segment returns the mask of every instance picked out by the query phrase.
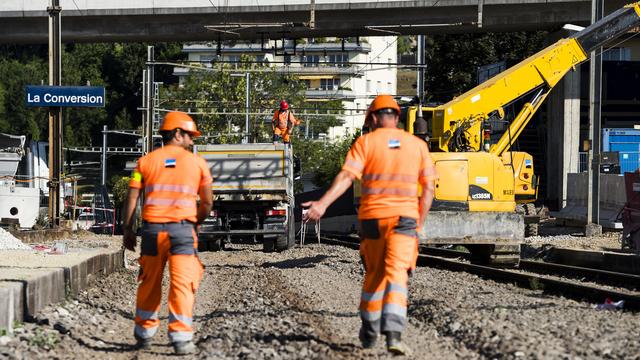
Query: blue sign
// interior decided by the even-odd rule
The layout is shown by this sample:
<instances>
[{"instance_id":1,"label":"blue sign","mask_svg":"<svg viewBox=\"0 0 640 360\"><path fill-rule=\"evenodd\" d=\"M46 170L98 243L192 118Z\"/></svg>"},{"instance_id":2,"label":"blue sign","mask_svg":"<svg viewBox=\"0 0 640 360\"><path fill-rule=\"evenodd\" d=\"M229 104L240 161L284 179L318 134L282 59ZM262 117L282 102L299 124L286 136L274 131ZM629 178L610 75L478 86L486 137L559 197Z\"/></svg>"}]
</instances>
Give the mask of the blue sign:
<instances>
[{"instance_id":1,"label":"blue sign","mask_svg":"<svg viewBox=\"0 0 640 360\"><path fill-rule=\"evenodd\" d=\"M77 86L26 86L26 96L25 98L26 106L35 107L105 107L105 91L104 87Z\"/></svg>"}]
</instances>

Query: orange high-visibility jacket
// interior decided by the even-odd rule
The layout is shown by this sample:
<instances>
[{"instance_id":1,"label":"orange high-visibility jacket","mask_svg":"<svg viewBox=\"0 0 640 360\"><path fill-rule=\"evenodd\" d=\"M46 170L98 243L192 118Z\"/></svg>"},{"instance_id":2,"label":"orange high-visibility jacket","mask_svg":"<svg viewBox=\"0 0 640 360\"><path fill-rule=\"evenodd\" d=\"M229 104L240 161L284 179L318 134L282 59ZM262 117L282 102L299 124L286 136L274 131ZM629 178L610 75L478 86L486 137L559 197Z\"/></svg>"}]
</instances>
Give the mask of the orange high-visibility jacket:
<instances>
[{"instance_id":1,"label":"orange high-visibility jacket","mask_svg":"<svg viewBox=\"0 0 640 360\"><path fill-rule=\"evenodd\" d=\"M154 151L140 158L129 183L129 187L142 189L144 186L145 198L142 216L144 220L153 223L165 223L186 220L193 222L197 222L197 207L196 203L199 187L213 183L211 173L204 159L180 147L168 145Z\"/></svg>"},{"instance_id":2,"label":"orange high-visibility jacket","mask_svg":"<svg viewBox=\"0 0 640 360\"><path fill-rule=\"evenodd\" d=\"M379 128L373 132L362 136L354 143L347 155L342 169L351 173L357 178L362 180L362 192L361 203L358 215L358 219L378 219L396 216L401 216L419 219L419 184L425 185L436 178L435 168L426 143L422 140L401 129L387 128Z\"/></svg>"},{"instance_id":3,"label":"orange high-visibility jacket","mask_svg":"<svg viewBox=\"0 0 640 360\"><path fill-rule=\"evenodd\" d=\"M278 109L274 113L272 119L272 123L274 128L285 129L289 127L289 124L297 125L301 122L295 118L293 114L290 110L282 111Z\"/></svg>"}]
</instances>

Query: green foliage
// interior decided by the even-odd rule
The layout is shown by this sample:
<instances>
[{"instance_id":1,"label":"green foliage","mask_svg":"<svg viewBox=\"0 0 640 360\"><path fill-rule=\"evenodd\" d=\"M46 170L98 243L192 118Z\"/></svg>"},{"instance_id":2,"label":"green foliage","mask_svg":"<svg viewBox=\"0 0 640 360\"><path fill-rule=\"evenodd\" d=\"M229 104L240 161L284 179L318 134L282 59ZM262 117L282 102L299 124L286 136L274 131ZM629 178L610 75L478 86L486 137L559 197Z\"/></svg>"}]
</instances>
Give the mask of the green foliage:
<instances>
[{"instance_id":1,"label":"green foliage","mask_svg":"<svg viewBox=\"0 0 640 360\"><path fill-rule=\"evenodd\" d=\"M129 177L114 176L111 179L114 204L115 208L118 209L122 208L123 204L124 204L127 197L129 186L128 188L129 181Z\"/></svg>"},{"instance_id":2,"label":"green foliage","mask_svg":"<svg viewBox=\"0 0 640 360\"><path fill-rule=\"evenodd\" d=\"M106 108L67 108L63 109L64 146L84 146L102 144L102 126L106 124L109 128L130 129L139 123L139 112L137 108L141 102L140 86L142 70L147 56L147 44L68 44L63 47L62 56L62 85L81 86L89 84L93 86L104 86L106 90ZM48 116L45 108L24 106L24 86L30 85L48 84L47 46L0 45L0 132L30 136L33 140L46 140L48 136ZM154 44L156 58L174 60L185 56L181 52L181 45L177 43ZM158 67L156 71L156 80L168 83L175 80L170 67Z\"/></svg>"},{"instance_id":3,"label":"green foliage","mask_svg":"<svg viewBox=\"0 0 640 360\"><path fill-rule=\"evenodd\" d=\"M500 33L440 35L427 36L426 55L426 81L427 97L429 101L446 102L476 85L476 73L477 67L505 60L508 66L522 60L543 48L546 32L516 32L514 33Z\"/></svg>"},{"instance_id":4,"label":"green foliage","mask_svg":"<svg viewBox=\"0 0 640 360\"><path fill-rule=\"evenodd\" d=\"M319 188L330 184L341 169L346 155L351 146L359 134L352 136L346 136L333 142L327 141L311 141L301 138L294 138L292 143L296 156L300 158L301 162L301 174L313 174L312 183Z\"/></svg>"},{"instance_id":5,"label":"green foliage","mask_svg":"<svg viewBox=\"0 0 640 360\"><path fill-rule=\"evenodd\" d=\"M52 349L60 340L57 332L49 331L45 331L36 327L34 336L29 339L29 346L34 346L39 347L45 349Z\"/></svg>"},{"instance_id":6,"label":"green foliage","mask_svg":"<svg viewBox=\"0 0 640 360\"><path fill-rule=\"evenodd\" d=\"M397 54L399 55L403 55L410 54L414 52L416 48L414 45L414 41L415 36L398 36L397 43Z\"/></svg>"},{"instance_id":7,"label":"green foliage","mask_svg":"<svg viewBox=\"0 0 640 360\"><path fill-rule=\"evenodd\" d=\"M244 55L238 64L218 64L215 68L191 69L182 87L174 86L163 88L161 108L177 109L194 113L194 118L202 132L211 136L201 138L200 142L219 143L235 143L240 141L245 124L244 110L246 98L246 72L250 70L250 104L251 112L266 112L261 116L250 115L252 135L256 142L270 142L272 137L271 130L271 120L273 112L279 105L280 100L285 99L292 107L294 114L298 113L295 108L304 108L304 112L324 114L330 108L332 113L340 112L343 108L341 100L333 100L320 103L308 103L305 98L305 84L292 74L278 72L275 68L249 62L250 58ZM311 124L314 133L327 132L330 127L340 125L341 121L334 116L328 117L311 115L306 117L295 115L303 121L302 127ZM293 136L300 136L300 127Z\"/></svg>"}]
</instances>

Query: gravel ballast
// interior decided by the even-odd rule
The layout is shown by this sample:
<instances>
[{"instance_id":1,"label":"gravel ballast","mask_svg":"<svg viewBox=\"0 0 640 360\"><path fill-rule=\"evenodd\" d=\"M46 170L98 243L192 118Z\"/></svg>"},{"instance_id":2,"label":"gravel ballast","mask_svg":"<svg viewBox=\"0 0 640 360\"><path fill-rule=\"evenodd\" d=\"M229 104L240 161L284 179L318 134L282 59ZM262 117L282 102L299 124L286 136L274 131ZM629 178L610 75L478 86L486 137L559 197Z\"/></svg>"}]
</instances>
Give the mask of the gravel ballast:
<instances>
[{"instance_id":1,"label":"gravel ballast","mask_svg":"<svg viewBox=\"0 0 640 360\"><path fill-rule=\"evenodd\" d=\"M310 245L275 254L262 253L260 245L232 245L228 251L200 254L207 271L198 292L195 313L197 353L193 358L230 359L341 359L388 358L381 341L373 350L361 350L357 336L360 321L357 312L362 275L357 251L328 245ZM410 283L409 325L404 338L417 359L568 358L572 359L619 358L640 358L637 326L640 316L626 311L596 311L590 303L575 301L480 278L474 275L429 268L418 268ZM47 307L37 318L38 323L25 323L0 346L0 357L17 358L80 358L141 359L174 358L166 334L166 280L164 303L161 313L162 326L150 350L134 350L132 336L137 267L134 253L128 253L130 268L98 280L91 288L65 303Z\"/></svg>"}]
</instances>

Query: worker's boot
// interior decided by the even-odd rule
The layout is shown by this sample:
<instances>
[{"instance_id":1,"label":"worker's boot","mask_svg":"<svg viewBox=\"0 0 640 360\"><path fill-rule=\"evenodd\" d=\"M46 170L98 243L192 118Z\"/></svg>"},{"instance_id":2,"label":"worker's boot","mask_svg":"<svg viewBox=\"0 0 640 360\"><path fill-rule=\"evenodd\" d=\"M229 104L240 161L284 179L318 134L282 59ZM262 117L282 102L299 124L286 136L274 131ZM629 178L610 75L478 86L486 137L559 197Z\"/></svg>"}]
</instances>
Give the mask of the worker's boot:
<instances>
[{"instance_id":1,"label":"worker's boot","mask_svg":"<svg viewBox=\"0 0 640 360\"><path fill-rule=\"evenodd\" d=\"M395 355L410 355L410 349L402 342L401 337L401 332L390 331L385 333L386 337L386 344L388 352L389 352Z\"/></svg>"},{"instance_id":2,"label":"worker's boot","mask_svg":"<svg viewBox=\"0 0 640 360\"><path fill-rule=\"evenodd\" d=\"M133 334L136 340L136 344L134 345L135 349L146 350L144 349L149 349L151 346L151 338L142 338L137 335L137 334Z\"/></svg>"},{"instance_id":3,"label":"worker's boot","mask_svg":"<svg viewBox=\"0 0 640 360\"><path fill-rule=\"evenodd\" d=\"M192 341L185 341L183 342L173 342L172 344L174 348L174 352L179 355L189 354L193 353L198 349Z\"/></svg>"},{"instance_id":4,"label":"worker's boot","mask_svg":"<svg viewBox=\"0 0 640 360\"><path fill-rule=\"evenodd\" d=\"M359 334L359 338L361 342L363 348L368 349L370 349L374 347L376 343L378 336L376 333L372 333L367 331L364 327L361 327L360 330Z\"/></svg>"}]
</instances>

